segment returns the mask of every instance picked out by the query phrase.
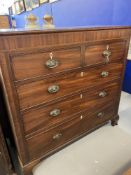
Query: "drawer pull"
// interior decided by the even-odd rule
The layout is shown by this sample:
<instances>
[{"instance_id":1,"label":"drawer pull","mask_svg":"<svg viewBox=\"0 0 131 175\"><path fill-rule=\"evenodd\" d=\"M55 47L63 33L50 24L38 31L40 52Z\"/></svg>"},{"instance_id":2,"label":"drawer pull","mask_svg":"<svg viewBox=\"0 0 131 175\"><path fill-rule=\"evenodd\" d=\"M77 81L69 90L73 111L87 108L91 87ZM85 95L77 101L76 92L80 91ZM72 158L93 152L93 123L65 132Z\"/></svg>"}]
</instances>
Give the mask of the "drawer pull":
<instances>
[{"instance_id":1,"label":"drawer pull","mask_svg":"<svg viewBox=\"0 0 131 175\"><path fill-rule=\"evenodd\" d=\"M103 91L99 93L99 97L103 97L102 98L106 96L107 96L107 92Z\"/></svg>"},{"instance_id":2,"label":"drawer pull","mask_svg":"<svg viewBox=\"0 0 131 175\"><path fill-rule=\"evenodd\" d=\"M54 86L50 86L48 89L48 91L50 94L57 93L59 91L60 87L57 85L52 85Z\"/></svg>"},{"instance_id":3,"label":"drawer pull","mask_svg":"<svg viewBox=\"0 0 131 175\"><path fill-rule=\"evenodd\" d=\"M54 110L50 112L50 116L55 117L59 115L60 115L61 112L60 109L54 109Z\"/></svg>"},{"instance_id":4,"label":"drawer pull","mask_svg":"<svg viewBox=\"0 0 131 175\"><path fill-rule=\"evenodd\" d=\"M57 60L53 59L53 53L50 53L50 59L46 61L45 65L49 68L52 69L58 66L59 64L59 62Z\"/></svg>"},{"instance_id":5,"label":"drawer pull","mask_svg":"<svg viewBox=\"0 0 131 175\"><path fill-rule=\"evenodd\" d=\"M59 133L53 136L53 140L57 140L61 138L63 136L61 135L63 134Z\"/></svg>"},{"instance_id":6,"label":"drawer pull","mask_svg":"<svg viewBox=\"0 0 131 175\"><path fill-rule=\"evenodd\" d=\"M104 50L102 56L103 54L104 58L106 58L106 62L107 64L110 60L110 58L109 57L113 54L111 53L113 52L109 51L109 45L107 45L107 47L105 51Z\"/></svg>"},{"instance_id":7,"label":"drawer pull","mask_svg":"<svg viewBox=\"0 0 131 175\"><path fill-rule=\"evenodd\" d=\"M101 73L101 77L103 77L104 78L109 76L109 72L104 71Z\"/></svg>"},{"instance_id":8,"label":"drawer pull","mask_svg":"<svg viewBox=\"0 0 131 175\"><path fill-rule=\"evenodd\" d=\"M103 117L104 116L104 112L101 112L97 114L97 117Z\"/></svg>"}]
</instances>

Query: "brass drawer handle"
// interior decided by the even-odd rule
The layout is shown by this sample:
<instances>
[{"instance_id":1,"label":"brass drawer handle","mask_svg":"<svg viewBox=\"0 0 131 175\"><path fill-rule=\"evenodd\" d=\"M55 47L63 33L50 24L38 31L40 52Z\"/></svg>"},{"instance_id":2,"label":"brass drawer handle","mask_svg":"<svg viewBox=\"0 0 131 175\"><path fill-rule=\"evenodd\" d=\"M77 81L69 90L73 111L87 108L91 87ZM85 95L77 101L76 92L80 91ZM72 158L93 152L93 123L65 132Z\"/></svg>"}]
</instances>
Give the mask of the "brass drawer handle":
<instances>
[{"instance_id":1,"label":"brass drawer handle","mask_svg":"<svg viewBox=\"0 0 131 175\"><path fill-rule=\"evenodd\" d=\"M112 54L112 53L109 49L109 45L107 45L106 48L105 52L104 50L102 54L106 60L106 64L107 63L110 61L110 57Z\"/></svg>"},{"instance_id":2,"label":"brass drawer handle","mask_svg":"<svg viewBox=\"0 0 131 175\"><path fill-rule=\"evenodd\" d=\"M104 78L109 76L109 72L105 71L104 70L101 74L101 78L102 76Z\"/></svg>"},{"instance_id":3,"label":"brass drawer handle","mask_svg":"<svg viewBox=\"0 0 131 175\"><path fill-rule=\"evenodd\" d=\"M102 98L106 96L107 96L107 92L103 91L99 93L99 97L103 97Z\"/></svg>"},{"instance_id":4,"label":"brass drawer handle","mask_svg":"<svg viewBox=\"0 0 131 175\"><path fill-rule=\"evenodd\" d=\"M53 136L53 140L57 140L61 138L63 136L61 135L63 134L59 133Z\"/></svg>"},{"instance_id":5,"label":"brass drawer handle","mask_svg":"<svg viewBox=\"0 0 131 175\"><path fill-rule=\"evenodd\" d=\"M48 87L48 91L50 94L57 93L59 91L60 87L58 85L55 85Z\"/></svg>"},{"instance_id":6,"label":"brass drawer handle","mask_svg":"<svg viewBox=\"0 0 131 175\"><path fill-rule=\"evenodd\" d=\"M53 53L50 53L50 59L46 61L45 65L49 68L52 69L58 66L59 64L59 62L57 60L53 59Z\"/></svg>"},{"instance_id":7,"label":"brass drawer handle","mask_svg":"<svg viewBox=\"0 0 131 175\"><path fill-rule=\"evenodd\" d=\"M55 117L59 115L60 115L61 112L60 109L54 109L54 110L50 112L50 116Z\"/></svg>"},{"instance_id":8,"label":"brass drawer handle","mask_svg":"<svg viewBox=\"0 0 131 175\"><path fill-rule=\"evenodd\" d=\"M101 112L97 114L97 117L103 117L104 116L104 112Z\"/></svg>"}]
</instances>

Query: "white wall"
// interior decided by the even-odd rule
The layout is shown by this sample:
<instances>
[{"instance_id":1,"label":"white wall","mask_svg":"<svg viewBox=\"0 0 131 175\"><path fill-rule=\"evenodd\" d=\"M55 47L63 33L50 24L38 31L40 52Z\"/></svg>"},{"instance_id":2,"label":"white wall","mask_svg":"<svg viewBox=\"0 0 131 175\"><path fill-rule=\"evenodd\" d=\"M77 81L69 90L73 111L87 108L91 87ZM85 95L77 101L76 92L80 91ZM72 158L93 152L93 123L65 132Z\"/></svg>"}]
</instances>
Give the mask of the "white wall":
<instances>
[{"instance_id":1,"label":"white wall","mask_svg":"<svg viewBox=\"0 0 131 175\"><path fill-rule=\"evenodd\" d=\"M3 14L8 13L8 7L9 7L13 4L14 0L0 0L0 14Z\"/></svg>"}]
</instances>

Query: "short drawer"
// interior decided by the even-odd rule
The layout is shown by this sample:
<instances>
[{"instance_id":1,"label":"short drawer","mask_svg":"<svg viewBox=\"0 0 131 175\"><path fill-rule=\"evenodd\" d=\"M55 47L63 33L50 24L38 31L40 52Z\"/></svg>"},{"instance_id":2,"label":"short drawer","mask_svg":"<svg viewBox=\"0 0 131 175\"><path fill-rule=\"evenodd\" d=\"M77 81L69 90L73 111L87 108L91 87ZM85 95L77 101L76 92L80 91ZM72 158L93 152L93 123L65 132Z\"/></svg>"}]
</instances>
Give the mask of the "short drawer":
<instances>
[{"instance_id":1,"label":"short drawer","mask_svg":"<svg viewBox=\"0 0 131 175\"><path fill-rule=\"evenodd\" d=\"M101 109L96 110L94 107L94 111L96 112L93 113L89 111L86 111L82 113L75 116L75 118L49 131L45 132L39 134L34 137L27 139L27 143L30 157L30 159L34 159L40 156L44 156L51 151L52 151L65 144L66 144L73 139L77 138L78 137L88 131L113 118L116 114L116 113L115 109L111 106L109 108L108 104L106 107L101 107Z\"/></svg>"},{"instance_id":2,"label":"short drawer","mask_svg":"<svg viewBox=\"0 0 131 175\"><path fill-rule=\"evenodd\" d=\"M116 61L124 59L125 50L126 46L126 42L124 41L120 41L122 42L104 42L92 45L88 45L86 48L85 53L85 63L87 66L103 63L108 63L114 61Z\"/></svg>"},{"instance_id":3,"label":"short drawer","mask_svg":"<svg viewBox=\"0 0 131 175\"><path fill-rule=\"evenodd\" d=\"M118 95L119 91L118 92L119 86L119 82L115 82L111 84L107 84L102 87L97 87L89 91L81 93L70 97L65 100L60 101L50 105L40 107L36 109L32 109L23 113L23 119L25 131L26 135L31 134L34 132L38 132L42 129L46 130L70 119L71 118L73 118L75 114L85 110L94 110L94 108L101 108L99 107L104 106L107 104L112 104L112 102L117 100Z\"/></svg>"},{"instance_id":4,"label":"short drawer","mask_svg":"<svg viewBox=\"0 0 131 175\"><path fill-rule=\"evenodd\" d=\"M33 51L30 53L26 52L22 54L23 53L16 54L11 56L12 64L15 80L21 80L39 77L48 75L61 72L67 71L67 70L79 68L81 65L81 51L80 47L76 47L76 48L63 49L59 50L51 50L47 52Z\"/></svg>"},{"instance_id":5,"label":"short drawer","mask_svg":"<svg viewBox=\"0 0 131 175\"><path fill-rule=\"evenodd\" d=\"M115 63L107 65L98 67L85 70L83 70L80 72L76 72L60 76L53 78L44 79L39 81L37 81L19 86L17 88L18 95L20 103L20 108L22 109L26 109L31 107L37 105L51 101L77 92L82 90L83 89L87 89L93 86L99 85L103 83L111 81L111 80L120 78L122 73L123 65L120 63Z\"/></svg>"}]
</instances>

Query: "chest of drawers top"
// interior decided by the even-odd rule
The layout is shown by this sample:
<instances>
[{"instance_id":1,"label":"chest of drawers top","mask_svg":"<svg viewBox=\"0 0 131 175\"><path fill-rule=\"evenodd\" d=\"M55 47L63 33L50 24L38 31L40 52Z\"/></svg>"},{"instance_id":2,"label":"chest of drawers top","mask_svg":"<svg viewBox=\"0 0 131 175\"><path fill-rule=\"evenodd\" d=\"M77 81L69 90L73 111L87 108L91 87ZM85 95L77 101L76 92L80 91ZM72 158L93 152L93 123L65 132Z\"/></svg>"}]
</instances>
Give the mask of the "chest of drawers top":
<instances>
[{"instance_id":1,"label":"chest of drawers top","mask_svg":"<svg viewBox=\"0 0 131 175\"><path fill-rule=\"evenodd\" d=\"M103 40L122 38L124 37L128 38L130 34L130 26L119 26L113 27L115 26L112 26L108 27L92 27L85 28L87 27L79 28L64 28L66 29L60 28L52 30L35 30L15 29L6 29L0 30L0 40L1 44L0 46L0 50L10 50L19 49L26 48L24 49L31 48L54 46L59 46L63 45L83 43L96 41Z\"/></svg>"}]
</instances>

